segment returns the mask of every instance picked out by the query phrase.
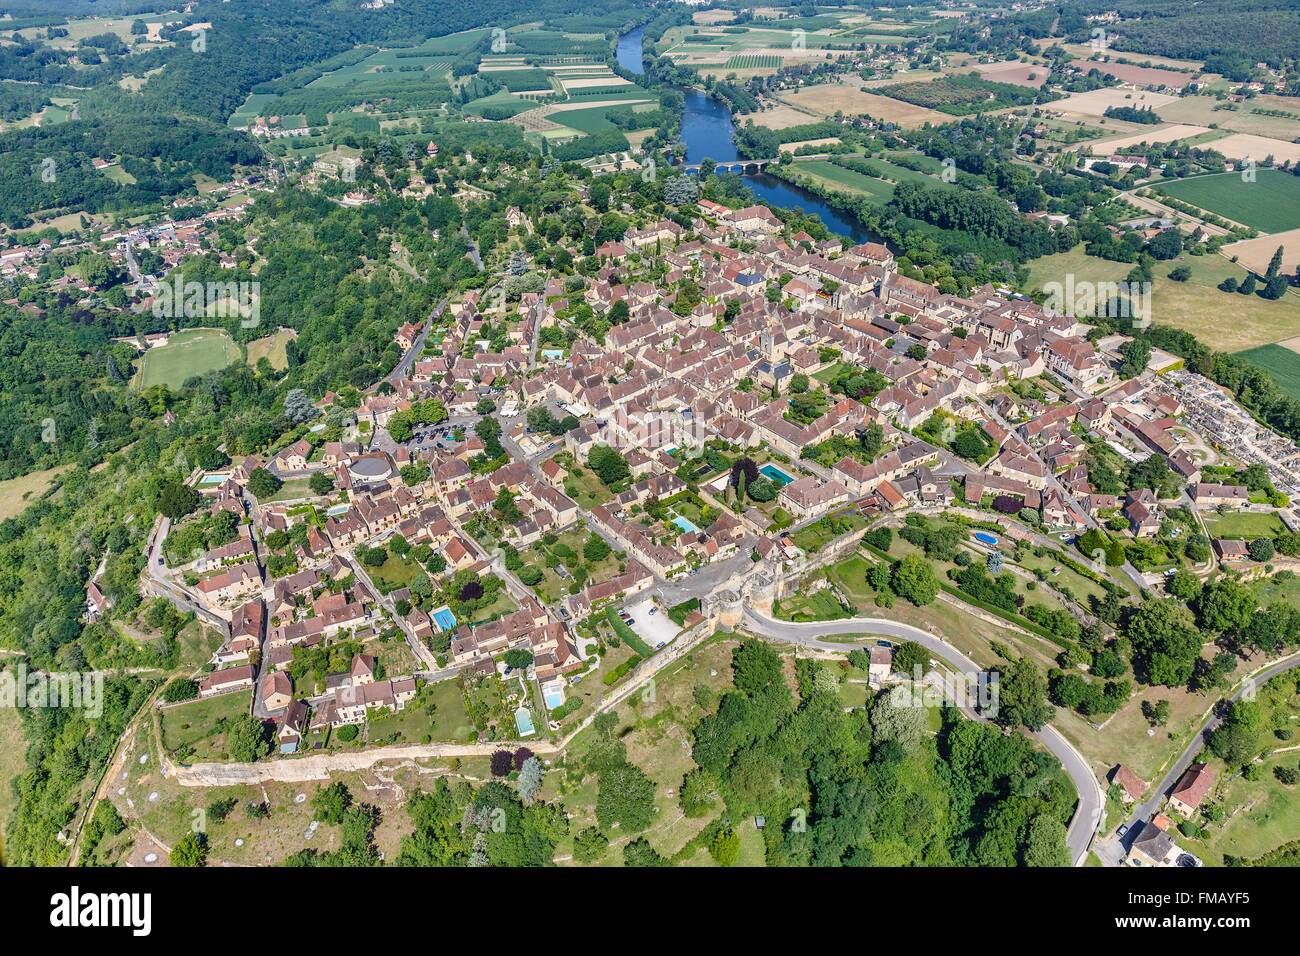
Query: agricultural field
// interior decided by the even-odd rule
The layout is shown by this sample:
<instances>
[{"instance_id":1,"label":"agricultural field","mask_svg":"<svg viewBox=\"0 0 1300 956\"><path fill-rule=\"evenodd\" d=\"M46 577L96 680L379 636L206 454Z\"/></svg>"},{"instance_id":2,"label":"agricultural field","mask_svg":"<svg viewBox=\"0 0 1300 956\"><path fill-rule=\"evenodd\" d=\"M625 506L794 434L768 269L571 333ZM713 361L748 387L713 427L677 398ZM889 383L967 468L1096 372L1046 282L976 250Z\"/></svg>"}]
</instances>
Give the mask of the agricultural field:
<instances>
[{"instance_id":1,"label":"agricultural field","mask_svg":"<svg viewBox=\"0 0 1300 956\"><path fill-rule=\"evenodd\" d=\"M1123 148L1145 144L1158 145L1177 141L1198 139L1214 132L1210 128L1185 124L1176 124L1167 126L1151 127L1145 130L1103 140L1089 144L1089 149L1093 155L1104 155L1113 153ZM1124 105L1137 106L1139 101L1135 101Z\"/></svg>"},{"instance_id":2,"label":"agricultural field","mask_svg":"<svg viewBox=\"0 0 1300 956\"><path fill-rule=\"evenodd\" d=\"M1283 273L1293 274L1300 265L1300 227L1225 245L1220 248L1220 253L1259 275L1264 275L1278 246L1283 246L1283 255L1281 269Z\"/></svg>"},{"instance_id":3,"label":"agricultural field","mask_svg":"<svg viewBox=\"0 0 1300 956\"><path fill-rule=\"evenodd\" d=\"M1084 92L1073 93L1044 107L1047 112L1101 118L1109 107L1129 106L1137 108L1153 108L1163 116L1163 107L1182 102L1178 97L1168 94L1146 91L1136 91L1117 88L1103 88ZM1170 122L1174 121L1173 117L1169 117Z\"/></svg>"},{"instance_id":4,"label":"agricultural field","mask_svg":"<svg viewBox=\"0 0 1300 956\"><path fill-rule=\"evenodd\" d=\"M1202 342L1219 351L1236 352L1294 337L1300 326L1300 297L1289 295L1272 302L1259 297L1223 292L1216 287L1229 276L1240 282L1246 275L1246 270L1219 255L1188 256L1155 265L1152 309L1154 322L1193 332ZM1073 275L1076 282L1122 282L1133 266L1086 255L1081 245L1068 252L1042 257L1030 263L1030 278L1026 288L1036 289L1051 281L1064 282L1067 275ZM1192 275L1186 283L1167 279L1169 271L1182 264L1189 267ZM1231 314L1234 320L1206 322L1206 316L1223 316Z\"/></svg>"},{"instance_id":5,"label":"agricultural field","mask_svg":"<svg viewBox=\"0 0 1300 956\"><path fill-rule=\"evenodd\" d=\"M775 70L781 66L781 58L770 55L743 54L730 57L726 63L726 69L731 70Z\"/></svg>"},{"instance_id":6,"label":"agricultural field","mask_svg":"<svg viewBox=\"0 0 1300 956\"><path fill-rule=\"evenodd\" d=\"M983 79L994 82L1011 84L1035 89L1041 86L1047 80L1050 70L1044 64L1014 61L1010 62L987 64L976 64L972 66Z\"/></svg>"},{"instance_id":7,"label":"agricultural field","mask_svg":"<svg viewBox=\"0 0 1300 956\"><path fill-rule=\"evenodd\" d=\"M1253 160L1258 164L1271 157L1277 165L1285 162L1294 163L1300 162L1300 144L1244 133L1234 133L1221 139L1215 140L1212 148L1230 160Z\"/></svg>"},{"instance_id":8,"label":"agricultural field","mask_svg":"<svg viewBox=\"0 0 1300 956\"><path fill-rule=\"evenodd\" d=\"M955 116L1025 105L1033 101L1032 82L1026 86L1008 82L995 82L970 73L956 76L947 76L925 81L900 83L880 88L888 96L918 106Z\"/></svg>"},{"instance_id":9,"label":"agricultural field","mask_svg":"<svg viewBox=\"0 0 1300 956\"><path fill-rule=\"evenodd\" d=\"M803 88L791 93L782 94L780 100L805 112L799 123L810 122L809 112L819 119L831 116L838 112L848 115L864 115L908 128L920 127L926 123L939 124L952 121L952 117L944 113L892 97L871 92L844 84L821 84ZM761 113L755 116L755 122L766 126L771 124L760 121Z\"/></svg>"},{"instance_id":10,"label":"agricultural field","mask_svg":"<svg viewBox=\"0 0 1300 956\"><path fill-rule=\"evenodd\" d=\"M1264 232L1280 232L1300 227L1300 178L1276 169L1259 169L1254 182L1244 182L1239 173L1226 173L1202 176L1161 184L1155 187L1156 191Z\"/></svg>"},{"instance_id":11,"label":"agricultural field","mask_svg":"<svg viewBox=\"0 0 1300 956\"><path fill-rule=\"evenodd\" d=\"M1122 82L1140 86L1154 86L1181 89L1196 79L1194 74L1174 71L1160 68L1110 62L1112 63L1097 63L1096 68L1103 74L1114 77Z\"/></svg>"},{"instance_id":12,"label":"agricultural field","mask_svg":"<svg viewBox=\"0 0 1300 956\"><path fill-rule=\"evenodd\" d=\"M1277 344L1269 344L1238 353L1239 357L1243 358L1268 372L1285 392L1300 401L1300 354L1288 347Z\"/></svg>"},{"instance_id":13,"label":"agricultural field","mask_svg":"<svg viewBox=\"0 0 1300 956\"><path fill-rule=\"evenodd\" d=\"M242 360L242 353L227 333L219 329L190 329L173 334L167 344L150 349L141 357L135 380L138 387L145 388L158 384L164 384L177 389L190 377L217 370Z\"/></svg>"},{"instance_id":14,"label":"agricultural field","mask_svg":"<svg viewBox=\"0 0 1300 956\"><path fill-rule=\"evenodd\" d=\"M1188 95L1157 109L1162 121L1208 126L1212 123L1223 129L1282 140L1289 143L1300 136L1300 106L1294 98L1260 95L1242 103L1232 103L1207 95ZM1268 111L1290 115L1267 115Z\"/></svg>"}]
</instances>

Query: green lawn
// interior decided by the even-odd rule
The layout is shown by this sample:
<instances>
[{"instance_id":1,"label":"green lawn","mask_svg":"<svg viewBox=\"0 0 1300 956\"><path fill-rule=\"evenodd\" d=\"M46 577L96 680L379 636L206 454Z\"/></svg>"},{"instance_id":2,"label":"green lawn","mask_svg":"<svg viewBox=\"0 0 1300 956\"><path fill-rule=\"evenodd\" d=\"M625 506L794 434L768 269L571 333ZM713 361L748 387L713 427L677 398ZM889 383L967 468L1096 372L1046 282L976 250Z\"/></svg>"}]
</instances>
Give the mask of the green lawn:
<instances>
[{"instance_id":1,"label":"green lawn","mask_svg":"<svg viewBox=\"0 0 1300 956\"><path fill-rule=\"evenodd\" d=\"M242 360L241 352L225 330L209 329L192 329L175 333L166 344L149 350L142 356L136 379L140 388L163 384L178 389L191 377L220 369Z\"/></svg>"},{"instance_id":2,"label":"green lawn","mask_svg":"<svg viewBox=\"0 0 1300 956\"><path fill-rule=\"evenodd\" d=\"M1221 866L1225 855L1255 858L1283 844L1300 838L1300 788L1282 785L1273 775L1274 768L1281 765L1295 767L1300 757L1300 753L1289 751L1264 759L1261 779L1251 782L1239 776L1228 784L1223 802L1227 814L1225 822L1208 831L1204 840L1194 840L1180 836L1180 842L1210 866Z\"/></svg>"},{"instance_id":3,"label":"green lawn","mask_svg":"<svg viewBox=\"0 0 1300 956\"><path fill-rule=\"evenodd\" d=\"M1206 514L1206 522L1210 535L1215 538L1246 539L1258 537L1273 536L1283 531L1285 527L1276 514L1269 512L1230 512L1223 515L1212 513Z\"/></svg>"},{"instance_id":4,"label":"green lawn","mask_svg":"<svg viewBox=\"0 0 1300 956\"><path fill-rule=\"evenodd\" d=\"M824 589L809 595L795 594L782 599L773 609L774 616L779 619L800 622L837 620L853 616L850 611L842 606L829 589Z\"/></svg>"},{"instance_id":5,"label":"green lawn","mask_svg":"<svg viewBox=\"0 0 1300 956\"><path fill-rule=\"evenodd\" d=\"M861 527L866 523L864 518L854 510L832 515L828 515L790 535L795 545L810 554L814 553L830 541Z\"/></svg>"},{"instance_id":6,"label":"green lawn","mask_svg":"<svg viewBox=\"0 0 1300 956\"><path fill-rule=\"evenodd\" d=\"M1200 176L1155 186L1157 191L1229 219L1265 232L1280 232L1300 226L1300 178L1276 169L1259 169L1254 182L1243 182L1241 174L1235 172Z\"/></svg>"},{"instance_id":7,"label":"green lawn","mask_svg":"<svg viewBox=\"0 0 1300 956\"><path fill-rule=\"evenodd\" d=\"M223 721L248 713L251 701L249 691L224 694L163 709L161 713L162 744L170 754L186 754L179 759L186 761L223 759L227 756L221 726Z\"/></svg>"}]
</instances>

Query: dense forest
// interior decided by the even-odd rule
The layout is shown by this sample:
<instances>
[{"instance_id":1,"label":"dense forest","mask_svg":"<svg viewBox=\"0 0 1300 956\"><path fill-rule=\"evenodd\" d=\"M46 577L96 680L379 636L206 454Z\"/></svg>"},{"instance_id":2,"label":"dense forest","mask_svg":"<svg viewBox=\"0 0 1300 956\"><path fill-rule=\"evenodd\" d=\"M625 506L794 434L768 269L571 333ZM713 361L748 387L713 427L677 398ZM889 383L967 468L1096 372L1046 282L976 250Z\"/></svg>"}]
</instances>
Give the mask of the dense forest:
<instances>
[{"instance_id":1,"label":"dense forest","mask_svg":"<svg viewBox=\"0 0 1300 956\"><path fill-rule=\"evenodd\" d=\"M941 733L931 735L925 709L897 704L889 694L876 695L867 707L845 711L832 680L818 679L824 664L804 659L796 662L798 696L790 691L780 655L763 642L747 641L732 654L734 687L694 729L692 757L721 793L730 819L738 821L762 814L770 823L764 830L768 864L805 866L1014 865L1066 865L1065 831L1075 803L1074 789L1053 757L1032 747L1026 738L964 719L954 711L945 711Z\"/></svg>"}]
</instances>

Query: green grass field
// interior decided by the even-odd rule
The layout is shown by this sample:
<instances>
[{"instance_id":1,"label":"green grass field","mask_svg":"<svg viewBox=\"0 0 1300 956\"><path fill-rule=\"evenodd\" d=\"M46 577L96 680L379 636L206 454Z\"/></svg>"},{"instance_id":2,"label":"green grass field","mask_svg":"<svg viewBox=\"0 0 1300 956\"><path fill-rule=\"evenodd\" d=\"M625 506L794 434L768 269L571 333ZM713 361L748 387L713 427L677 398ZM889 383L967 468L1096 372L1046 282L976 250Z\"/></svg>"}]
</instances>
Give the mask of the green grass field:
<instances>
[{"instance_id":1,"label":"green grass field","mask_svg":"<svg viewBox=\"0 0 1300 956\"><path fill-rule=\"evenodd\" d=\"M798 175L805 176L815 184L870 199L875 204L884 205L892 199L895 187L887 182L846 169L823 160L797 162L792 168Z\"/></svg>"},{"instance_id":2,"label":"green grass field","mask_svg":"<svg viewBox=\"0 0 1300 956\"><path fill-rule=\"evenodd\" d=\"M1225 173L1196 177L1156 187L1158 191L1226 218L1265 232L1279 232L1300 226L1300 178L1276 169L1262 169L1257 172L1255 182L1243 182L1239 173Z\"/></svg>"},{"instance_id":3,"label":"green grass field","mask_svg":"<svg viewBox=\"0 0 1300 956\"><path fill-rule=\"evenodd\" d=\"M1285 530L1285 526L1275 513L1268 512L1230 512L1224 515L1206 514L1206 524L1210 535L1215 538L1236 539L1248 539L1276 535Z\"/></svg>"},{"instance_id":4,"label":"green grass field","mask_svg":"<svg viewBox=\"0 0 1300 956\"><path fill-rule=\"evenodd\" d=\"M151 349L143 355L136 378L138 386L144 389L161 383L177 389L190 377L223 368L242 359L239 349L223 329L191 329L175 333L165 345Z\"/></svg>"},{"instance_id":5,"label":"green grass field","mask_svg":"<svg viewBox=\"0 0 1300 956\"><path fill-rule=\"evenodd\" d=\"M1241 352L1239 356L1266 370L1286 393L1300 400L1300 354L1282 346L1270 344Z\"/></svg>"}]
</instances>

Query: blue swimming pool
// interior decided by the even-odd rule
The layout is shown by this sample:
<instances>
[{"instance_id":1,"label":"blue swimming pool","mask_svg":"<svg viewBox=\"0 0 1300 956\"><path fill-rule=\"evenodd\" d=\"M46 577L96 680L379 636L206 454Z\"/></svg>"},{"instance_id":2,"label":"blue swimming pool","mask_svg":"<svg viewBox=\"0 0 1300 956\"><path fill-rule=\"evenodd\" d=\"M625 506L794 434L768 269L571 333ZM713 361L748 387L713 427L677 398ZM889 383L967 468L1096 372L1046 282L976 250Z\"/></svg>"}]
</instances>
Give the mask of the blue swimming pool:
<instances>
[{"instance_id":1,"label":"blue swimming pool","mask_svg":"<svg viewBox=\"0 0 1300 956\"><path fill-rule=\"evenodd\" d=\"M535 729L530 712L526 707L520 707L515 712L515 720L519 734L523 737L529 736L535 733Z\"/></svg>"},{"instance_id":2,"label":"blue swimming pool","mask_svg":"<svg viewBox=\"0 0 1300 956\"><path fill-rule=\"evenodd\" d=\"M975 531L972 537L977 541L988 546L992 547L997 545L999 540L996 536L983 531Z\"/></svg>"},{"instance_id":3,"label":"blue swimming pool","mask_svg":"<svg viewBox=\"0 0 1300 956\"><path fill-rule=\"evenodd\" d=\"M678 516L673 516L672 521L679 529L685 533L694 533L700 530L696 525L684 517Z\"/></svg>"},{"instance_id":4,"label":"blue swimming pool","mask_svg":"<svg viewBox=\"0 0 1300 956\"><path fill-rule=\"evenodd\" d=\"M783 471L770 463L764 465L759 469L761 474L769 478L780 486L784 486L794 481L793 477Z\"/></svg>"},{"instance_id":5,"label":"blue swimming pool","mask_svg":"<svg viewBox=\"0 0 1300 956\"><path fill-rule=\"evenodd\" d=\"M553 710L561 706L565 701L565 694L562 685L554 682L542 686L543 699L548 710Z\"/></svg>"},{"instance_id":6,"label":"blue swimming pool","mask_svg":"<svg viewBox=\"0 0 1300 956\"><path fill-rule=\"evenodd\" d=\"M441 631L447 631L454 630L457 625L456 616L445 606L434 611L432 617L435 623Z\"/></svg>"},{"instance_id":7,"label":"blue swimming pool","mask_svg":"<svg viewBox=\"0 0 1300 956\"><path fill-rule=\"evenodd\" d=\"M211 473L203 476L200 480L199 486L214 486L221 485L229 478L229 474L225 473Z\"/></svg>"}]
</instances>

